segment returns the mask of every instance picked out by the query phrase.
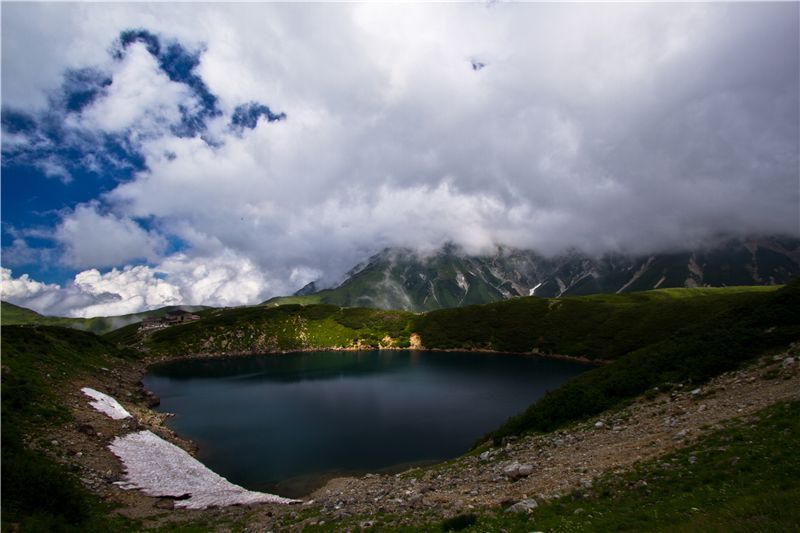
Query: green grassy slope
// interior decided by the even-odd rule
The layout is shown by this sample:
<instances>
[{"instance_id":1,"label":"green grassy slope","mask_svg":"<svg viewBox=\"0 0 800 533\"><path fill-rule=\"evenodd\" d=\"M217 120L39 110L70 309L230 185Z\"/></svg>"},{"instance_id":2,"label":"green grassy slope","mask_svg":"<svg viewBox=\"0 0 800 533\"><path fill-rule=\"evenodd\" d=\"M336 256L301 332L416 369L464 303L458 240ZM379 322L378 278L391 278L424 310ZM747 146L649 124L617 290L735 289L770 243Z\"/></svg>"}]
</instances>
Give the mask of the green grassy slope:
<instances>
[{"instance_id":1,"label":"green grassy slope","mask_svg":"<svg viewBox=\"0 0 800 533\"><path fill-rule=\"evenodd\" d=\"M412 331L419 334L425 347L436 349L483 349L500 351L552 353L605 360L616 359L631 351L667 338L679 328L712 320L717 314L735 306L753 305L778 291L777 286L689 289L669 289L618 295L597 295L551 299L532 297L518 298L485 305L446 309L420 314L364 308L343 308L315 303L213 310L203 313L204 319L195 323L159 331L144 341L146 347L158 353L209 353L269 351L308 348L342 347L357 344L376 346L386 335L406 344ZM106 338L116 343L133 344L139 341L134 325L109 333ZM302 302L313 302L319 294L291 298ZM368 325L347 323L352 315L368 321Z\"/></svg>"},{"instance_id":2,"label":"green grassy slope","mask_svg":"<svg viewBox=\"0 0 800 533\"><path fill-rule=\"evenodd\" d=\"M433 311L419 317L414 324L426 347L443 349L476 348L501 351L550 353L607 360L615 359L631 351L667 338L680 328L714 320L716 315L733 307L757 304L776 291L777 287L732 287L734 288L665 289L638 293L568 297L556 300L528 297L479 306Z\"/></svg>"},{"instance_id":3,"label":"green grassy slope","mask_svg":"<svg viewBox=\"0 0 800 533\"><path fill-rule=\"evenodd\" d=\"M85 318L76 318L45 316L28 309L3 301L0 305L0 322L3 326L10 325L41 325L58 326L87 331L100 335L140 321L149 316L162 316L171 310L182 309L195 312L200 312L211 308L204 306L169 306L150 311L117 316Z\"/></svg>"},{"instance_id":4,"label":"green grassy slope","mask_svg":"<svg viewBox=\"0 0 800 533\"><path fill-rule=\"evenodd\" d=\"M771 349L782 348L800 339L800 283L796 282L774 292L756 292L733 295L715 304L701 320L687 322L665 335L624 354L612 364L589 371L571 380L558 389L548 393L524 412L514 417L491 435L496 440L506 436L528 431L549 431L574 420L582 419L605 410L644 393L650 388L678 382L701 383Z\"/></svg>"},{"instance_id":5,"label":"green grassy slope","mask_svg":"<svg viewBox=\"0 0 800 533\"><path fill-rule=\"evenodd\" d=\"M74 475L42 453L25 444L25 435L47 435L47 429L69 421L69 412L58 397L58 385L82 373L97 372L101 366L111 366L116 362L137 356L135 352L119 350L110 343L93 334L59 327L41 326L3 326L2 331L2 495L3 531L104 531L124 529L128 525L120 519L110 517L108 506L84 490ZM42 442L46 445L50 440L45 438Z\"/></svg>"},{"instance_id":6,"label":"green grassy slope","mask_svg":"<svg viewBox=\"0 0 800 533\"><path fill-rule=\"evenodd\" d=\"M325 305L285 305L276 308L254 307L207 311L200 321L164 329L153 333L144 340L145 347L153 353L176 355L183 355L195 353L252 353L291 350L356 346L360 343L369 346L388 345L389 341L383 342L384 337L390 337L394 346L408 346L412 314L404 312L354 308L341 308ZM109 341L121 344L135 344L140 339L136 331L137 326L129 326L106 335Z\"/></svg>"},{"instance_id":7,"label":"green grassy slope","mask_svg":"<svg viewBox=\"0 0 800 533\"><path fill-rule=\"evenodd\" d=\"M7 325L18 324L36 323L41 320L47 318L29 309L12 304L8 302L2 301L0 304L0 319L2 323Z\"/></svg>"}]
</instances>

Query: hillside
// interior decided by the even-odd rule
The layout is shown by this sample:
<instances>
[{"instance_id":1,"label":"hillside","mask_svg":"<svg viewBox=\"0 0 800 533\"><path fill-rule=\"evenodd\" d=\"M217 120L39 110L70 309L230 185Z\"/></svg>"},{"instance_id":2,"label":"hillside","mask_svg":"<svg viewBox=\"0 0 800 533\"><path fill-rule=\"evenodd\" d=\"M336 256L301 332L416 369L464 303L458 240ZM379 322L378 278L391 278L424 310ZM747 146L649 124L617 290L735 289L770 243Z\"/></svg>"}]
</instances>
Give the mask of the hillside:
<instances>
[{"instance_id":1,"label":"hillside","mask_svg":"<svg viewBox=\"0 0 800 533\"><path fill-rule=\"evenodd\" d=\"M768 299L779 286L690 289L663 289L638 293L568 297L556 299L525 297L489 304L433 311L423 314L362 308L343 308L321 304L219 309L205 312L201 321L141 335L137 333L137 326L127 326L105 336L108 340L126 345L140 345L153 353L254 353L266 351L320 348L378 347L382 345L410 346L412 332L416 333L422 345L430 349L472 349L566 355L601 360L615 359L634 349L663 340L687 325L712 322L720 313L743 306L753 306Z\"/></svg>"},{"instance_id":2,"label":"hillside","mask_svg":"<svg viewBox=\"0 0 800 533\"><path fill-rule=\"evenodd\" d=\"M531 430L547 431L606 409L666 383L688 380L699 383L734 367L768 349L783 347L800 338L800 281L784 287L743 287L692 289L670 289L615 295L597 295L551 299L527 297L484 305L434 311L424 314L354 308L339 308L322 304L218 310L207 313L201 321L140 335L133 326L111 333L105 338L124 346L135 346L153 355L206 355L312 349L351 349L420 346L431 349L502 351L582 358L613 363L585 373L552 392L491 435L494 439Z\"/></svg>"},{"instance_id":3,"label":"hillside","mask_svg":"<svg viewBox=\"0 0 800 533\"><path fill-rule=\"evenodd\" d=\"M89 493L70 469L65 468L57 450L53 450L53 434L73 422L73 415L64 395L72 380L131 363L140 355L130 350L119 350L110 343L91 333L62 327L2 325L2 408L3 420L2 443L2 490L3 531L101 531L120 530L120 520L112 516L110 506L95 495Z\"/></svg>"},{"instance_id":4,"label":"hillside","mask_svg":"<svg viewBox=\"0 0 800 533\"><path fill-rule=\"evenodd\" d=\"M142 334L134 324L100 337L89 333L48 326L3 326L3 523L21 525L20 531L68 529L95 530L142 529L146 524L112 514L109 504L121 505L147 524L174 527L336 530L366 524L434 531L462 523L476 530L528 531L530 515L549 527L592 529L592 513L603 513L607 530L648 528L642 505L663 514L670 524L704 524L684 506L703 508L703 518L725 526L756 515L769 527L786 524L779 494L786 490L797 492L795 455L781 451L795 447L796 404L758 411L779 401L797 399L797 346L789 346L800 339L800 282L783 287L657 290L640 293L547 299L532 297L417 315L405 312L342 308L324 305L205 310L202 320ZM611 360L553 391L485 439L474 452L443 464L412 470L400 476L377 475L335 481L311 497L316 501L302 507L258 506L183 514L169 510L175 502L123 490L113 483L123 476L116 458L107 451L110 438L132 431L128 421L113 421L89 408L79 388L88 385L115 395L135 416L134 428L147 428L190 448L163 427L141 385L142 357L151 362L174 356L316 348L403 347L414 342L442 348L530 350ZM509 503L527 506L535 493L541 510L505 513ZM538 475L506 474L516 465L531 465ZM744 425L730 420L743 414L756 417ZM752 497L767 497L756 514ZM639 490L642 478L657 497ZM665 471L664 461L688 466ZM602 417L606 425L598 429L594 417ZM698 492L693 487L709 485L710 492ZM669 496L676 486L685 497Z\"/></svg>"},{"instance_id":5,"label":"hillside","mask_svg":"<svg viewBox=\"0 0 800 533\"><path fill-rule=\"evenodd\" d=\"M105 335L106 339L124 346L136 346L154 354L175 355L200 354L255 353L322 348L352 348L375 346L409 347L412 314L407 312L335 307L327 305L286 305L274 308L254 307L209 310L202 314L202 319L195 322L140 334L136 323Z\"/></svg>"},{"instance_id":6,"label":"hillside","mask_svg":"<svg viewBox=\"0 0 800 533\"><path fill-rule=\"evenodd\" d=\"M147 317L162 316L171 311L181 309L194 312L199 312L212 308L205 306L169 306L149 311L125 315L105 317L81 318L55 317L42 315L32 310L3 301L0 308L0 322L4 325L45 325L65 327L85 331L89 331L98 335L104 334L131 324L137 323Z\"/></svg>"},{"instance_id":7,"label":"hillside","mask_svg":"<svg viewBox=\"0 0 800 533\"><path fill-rule=\"evenodd\" d=\"M514 297L534 295L545 297L632 292L662 288L783 284L800 275L800 241L795 239L763 238L744 241L730 241L712 248L643 256L628 256L615 254L593 257L575 252L551 258L544 257L532 251L501 248L491 256L471 256L449 244L436 253L422 256L410 250L387 249L352 270L344 281L335 288L321 290L313 282L291 296L271 299L264 303L268 305L321 303L347 307L366 307L423 311L495 302Z\"/></svg>"}]
</instances>

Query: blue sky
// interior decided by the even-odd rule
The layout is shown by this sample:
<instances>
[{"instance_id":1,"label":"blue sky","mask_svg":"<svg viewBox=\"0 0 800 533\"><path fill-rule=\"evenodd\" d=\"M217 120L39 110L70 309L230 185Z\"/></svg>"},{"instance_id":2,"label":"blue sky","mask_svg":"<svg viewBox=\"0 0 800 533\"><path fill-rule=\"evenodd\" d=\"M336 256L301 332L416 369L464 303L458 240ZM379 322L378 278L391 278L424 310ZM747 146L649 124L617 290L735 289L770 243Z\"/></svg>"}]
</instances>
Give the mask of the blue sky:
<instances>
[{"instance_id":1,"label":"blue sky","mask_svg":"<svg viewBox=\"0 0 800 533\"><path fill-rule=\"evenodd\" d=\"M32 277L44 282L64 283L78 272L66 262L54 260L59 253L48 233L73 208L91 203L119 185L128 181L147 168L145 159L130 138L132 132L96 132L69 125L98 99L106 97L108 88L113 85L113 74L96 68L65 69L61 86L49 93L46 109L31 112L8 106L2 108L3 134L22 138L3 149L3 244L6 265L23 266ZM129 29L121 32L108 51L114 62L123 62L130 46L141 46L156 61L158 70L172 82L184 85L193 105L178 104L179 120L164 125L171 135L181 138L199 138L212 145L216 141L206 137L206 120L223 116L215 97L195 72L202 50L190 51L174 40L164 39L144 29ZM235 107L229 121L230 130L241 134L245 128L254 129L260 118L272 122L286 119L285 113L276 113L260 102L246 102ZM176 253L185 247L179 236L167 236L162 251L167 254ZM148 216L135 219L135 223L146 231L152 230ZM114 263L94 265L75 264L71 266L121 266ZM144 256L129 258L135 261L148 259ZM24 244L24 248L14 246L15 241ZM48 260L37 260L44 253Z\"/></svg>"},{"instance_id":2,"label":"blue sky","mask_svg":"<svg viewBox=\"0 0 800 533\"><path fill-rule=\"evenodd\" d=\"M404 5L298 4L75 4L3 3L2 8L2 297L46 313L84 316L130 312L172 304L243 305L290 292L313 280L334 284L353 265L386 246L406 246L426 253L452 241L471 253L489 252L498 245L532 248L553 255L575 247L590 253L646 253L705 245L720 237L778 233L798 236L799 10L798 4L573 5L513 4Z\"/></svg>"}]
</instances>

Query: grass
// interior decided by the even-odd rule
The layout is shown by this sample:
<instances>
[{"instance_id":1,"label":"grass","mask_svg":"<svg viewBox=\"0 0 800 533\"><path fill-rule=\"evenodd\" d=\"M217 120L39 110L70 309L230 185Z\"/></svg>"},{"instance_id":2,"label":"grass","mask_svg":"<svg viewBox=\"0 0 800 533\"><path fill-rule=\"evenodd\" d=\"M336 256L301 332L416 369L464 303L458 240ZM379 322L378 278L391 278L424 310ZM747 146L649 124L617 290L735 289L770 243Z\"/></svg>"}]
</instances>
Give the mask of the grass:
<instances>
[{"instance_id":1,"label":"grass","mask_svg":"<svg viewBox=\"0 0 800 533\"><path fill-rule=\"evenodd\" d=\"M178 355L197 353L259 353L288 350L338 348L355 346L378 347L388 335L394 346L408 346L412 313L353 308L340 308L329 305L284 305L276 307L263 306L209 311L203 314L202 320L157 331L142 341L151 353ZM121 345L133 345L141 341L136 326L129 326L108 334L105 339Z\"/></svg>"},{"instance_id":2,"label":"grass","mask_svg":"<svg viewBox=\"0 0 800 533\"><path fill-rule=\"evenodd\" d=\"M757 305L779 290L774 287L737 287L718 289L668 289L626 294L611 294L547 299L532 297L521 298L479 306L433 311L419 317L414 325L427 348L459 348L470 347L513 352L541 352L608 360L616 359L629 352L669 337L677 330L693 323L712 322L720 314L731 308Z\"/></svg>"},{"instance_id":3,"label":"grass","mask_svg":"<svg viewBox=\"0 0 800 533\"><path fill-rule=\"evenodd\" d=\"M530 517L506 514L499 508L495 513L482 516L465 531L522 531L575 532L663 531L744 532L800 531L800 506L796 505L800 490L800 402L788 402L767 408L752 419L737 420L686 448L658 459L638 464L632 471L624 474L607 474L595 482L591 489L578 491L550 502L542 502Z\"/></svg>"},{"instance_id":4,"label":"grass","mask_svg":"<svg viewBox=\"0 0 800 533\"><path fill-rule=\"evenodd\" d=\"M199 311L207 308L203 306L170 306L150 311L146 311L138 313L111 317L76 318L45 316L28 309L6 302L0 302L0 320L3 326L12 325L40 325L57 326L92 332L98 335L102 335L130 324L134 324L150 316L162 316L172 309L184 308Z\"/></svg>"},{"instance_id":5,"label":"grass","mask_svg":"<svg viewBox=\"0 0 800 533\"><path fill-rule=\"evenodd\" d=\"M26 443L26 437L34 433L45 434L53 427L68 422L71 416L58 395L59 385L83 373L97 372L101 366L109 366L137 356L134 352L118 350L114 345L90 333L50 326L3 326L2 331L3 370L2 375L2 491L3 531L95 531L126 530L132 526L128 521L110 516L109 506L83 489L76 477L41 451L30 448Z\"/></svg>"},{"instance_id":6,"label":"grass","mask_svg":"<svg viewBox=\"0 0 800 533\"><path fill-rule=\"evenodd\" d=\"M256 352L341 347L377 347L387 336L395 346L408 346L411 333L419 333L426 347L555 353L613 360L612 364L586 372L552 392L489 436L497 439L530 431L548 431L624 403L657 385L679 382L699 383L770 350L800 339L800 281L781 288L671 289L621 295L598 295L558 299L522 298L487 305L437 311L424 314L318 305L292 305L206 310L201 321L168 328L140 338L135 324L99 337L90 333L50 326L3 326L2 412L3 530L123 530L132 524L109 516L107 507L80 487L73 475L41 452L27 447L24 436L69 421L69 413L58 399L58 385L142 355L131 347L143 347L152 354L181 355L196 353ZM797 463L798 405L765 414L757 426L767 437L761 438L746 424L728 431L696 454L699 466L654 472L652 464L630 477L610 477L586 495L550 504L536 511L535 529L611 531L661 528L673 530L797 530L798 513L786 511L799 495ZM453 530L531 530L531 522L502 514L464 519L445 526ZM3 304L3 313L19 320L33 320L37 317ZM740 461L728 468L716 448L732 452ZM628 484L646 480L649 494L629 489ZM678 454L668 462L682 465L687 457Z\"/></svg>"},{"instance_id":7,"label":"grass","mask_svg":"<svg viewBox=\"0 0 800 533\"><path fill-rule=\"evenodd\" d=\"M736 293L725 301L712 300L713 306L701 305L706 314L702 316L688 310L683 310L695 320L678 322L671 332L653 336L652 341L621 356L612 364L589 371L571 380L556 390L549 392L524 412L512 418L489 436L498 441L504 437L529 431L550 431L570 422L586 418L622 403L644 393L652 387L670 383L685 382L699 384L721 373L732 369L771 349L784 347L800 338L800 283L796 282L777 291L765 292ZM672 301L704 301L709 296L692 299L677 299Z\"/></svg>"}]
</instances>

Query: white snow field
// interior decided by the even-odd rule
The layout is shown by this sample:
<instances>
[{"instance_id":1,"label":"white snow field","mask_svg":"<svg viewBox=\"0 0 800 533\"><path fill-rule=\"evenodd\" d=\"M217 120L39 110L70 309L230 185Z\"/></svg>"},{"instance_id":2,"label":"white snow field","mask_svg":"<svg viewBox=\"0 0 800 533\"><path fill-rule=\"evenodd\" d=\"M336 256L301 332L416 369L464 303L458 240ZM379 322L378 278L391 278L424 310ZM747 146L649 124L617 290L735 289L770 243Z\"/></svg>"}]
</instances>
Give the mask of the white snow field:
<instances>
[{"instance_id":1,"label":"white snow field","mask_svg":"<svg viewBox=\"0 0 800 533\"><path fill-rule=\"evenodd\" d=\"M229 482L224 478L215 473L182 449L162 439L150 431L145 430L118 437L109 445L109 449L121 460L126 470L125 481L117 482L123 489L141 489L146 495L183 498L175 501L175 506L190 509L199 509L257 503L277 503L281 504L298 503L299 501L265 493L250 491Z\"/></svg>"},{"instance_id":2,"label":"white snow field","mask_svg":"<svg viewBox=\"0 0 800 533\"><path fill-rule=\"evenodd\" d=\"M85 387L81 389L84 394L96 400L89 403L91 406L115 420L125 419L133 416L124 408L114 398L89 387Z\"/></svg>"}]
</instances>

